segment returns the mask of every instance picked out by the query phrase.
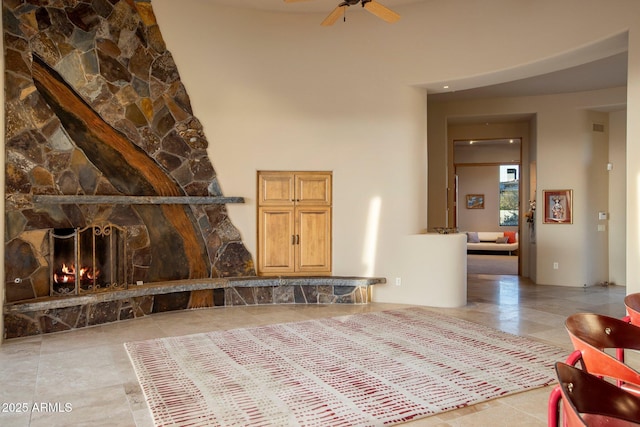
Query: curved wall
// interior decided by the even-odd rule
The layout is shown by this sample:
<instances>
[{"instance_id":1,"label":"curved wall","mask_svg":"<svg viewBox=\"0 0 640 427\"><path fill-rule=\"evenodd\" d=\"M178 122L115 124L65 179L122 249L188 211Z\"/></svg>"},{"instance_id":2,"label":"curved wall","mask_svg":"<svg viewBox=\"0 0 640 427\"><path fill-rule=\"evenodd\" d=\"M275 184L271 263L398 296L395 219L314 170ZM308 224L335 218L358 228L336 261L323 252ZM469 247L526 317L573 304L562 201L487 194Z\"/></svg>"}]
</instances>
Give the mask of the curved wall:
<instances>
[{"instance_id":1,"label":"curved wall","mask_svg":"<svg viewBox=\"0 0 640 427\"><path fill-rule=\"evenodd\" d=\"M324 14L273 13L234 8L193 0L177 3L170 0L154 0L153 5L167 44L173 53L198 114L211 141L210 150L225 193L248 197L249 203L228 209L248 248L255 253L255 173L257 169L334 170L334 274L374 275L392 278L402 276L402 237L427 229L427 106L425 86L450 79L505 78L511 71L524 78L528 68L540 73L609 55L605 40L629 31L630 87L638 84L630 70L636 66L640 52L638 41L640 4L632 0L614 2L571 0L560 3L546 0L527 5L507 0L477 3L460 0L422 2L397 8L403 19L391 26L358 9L347 14L347 21L328 28L319 26ZM389 300L398 293L410 292L412 284L403 282L401 287L387 285L376 288L374 299ZM628 117L638 116L640 91L628 92ZM429 132L430 155L445 156L446 140L433 139ZM640 141L640 129L629 127L629 141ZM446 184L429 173L429 186ZM580 283L582 277L567 277L566 284ZM638 249L632 245L627 255L638 257ZM442 143L442 153L431 149ZM545 158L537 158L539 167Z\"/></svg>"}]
</instances>

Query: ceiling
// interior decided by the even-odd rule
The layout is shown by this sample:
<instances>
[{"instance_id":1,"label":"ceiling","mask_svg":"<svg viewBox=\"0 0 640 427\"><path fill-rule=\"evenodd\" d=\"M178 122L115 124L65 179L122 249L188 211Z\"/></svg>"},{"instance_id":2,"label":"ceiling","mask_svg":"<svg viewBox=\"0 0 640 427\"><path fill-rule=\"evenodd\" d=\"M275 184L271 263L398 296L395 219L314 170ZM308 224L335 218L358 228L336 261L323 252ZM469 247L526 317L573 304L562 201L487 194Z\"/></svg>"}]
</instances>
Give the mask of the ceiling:
<instances>
[{"instance_id":1,"label":"ceiling","mask_svg":"<svg viewBox=\"0 0 640 427\"><path fill-rule=\"evenodd\" d=\"M627 52L623 52L602 59L586 63L581 65L531 77L488 86L483 86L465 90L430 94L430 101L444 101L485 98L523 96L542 95L586 91L626 86L627 82Z\"/></svg>"},{"instance_id":2,"label":"ceiling","mask_svg":"<svg viewBox=\"0 0 640 427\"><path fill-rule=\"evenodd\" d=\"M558 71L547 73L531 71L545 63L533 64L528 72L525 67L515 71L531 77L516 79L508 73L499 78L500 84L489 84L490 79L481 77L453 82L436 82L426 87L431 101L445 101L484 98L541 95L594 90L623 86L627 85L627 57L626 46L628 42L625 34L620 34L605 41L583 49L588 52L585 58L589 57L589 52L594 53L592 57L597 59L588 62L575 60L576 53L553 58L552 61L564 62L573 66L550 68ZM327 13L334 9L342 0L310 0L287 3L283 0L206 0L215 4L273 12L292 13ZM379 0L379 2L392 9L396 7L424 2L428 0ZM609 106L602 109L612 111L625 106ZM603 50L612 54L610 56L602 55ZM456 86L463 89L456 91Z\"/></svg>"}]
</instances>

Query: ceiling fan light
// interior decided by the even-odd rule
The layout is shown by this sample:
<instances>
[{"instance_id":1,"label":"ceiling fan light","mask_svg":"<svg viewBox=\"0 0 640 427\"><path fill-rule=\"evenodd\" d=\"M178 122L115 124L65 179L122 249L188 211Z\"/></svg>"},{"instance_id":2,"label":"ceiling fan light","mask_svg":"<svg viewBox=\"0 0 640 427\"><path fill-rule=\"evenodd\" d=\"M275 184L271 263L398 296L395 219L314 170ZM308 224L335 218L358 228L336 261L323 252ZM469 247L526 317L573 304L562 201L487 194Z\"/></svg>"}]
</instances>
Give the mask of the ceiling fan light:
<instances>
[{"instance_id":1,"label":"ceiling fan light","mask_svg":"<svg viewBox=\"0 0 640 427\"><path fill-rule=\"evenodd\" d=\"M360 3L368 11L386 22L391 23L398 21L400 19L400 15L379 3L375 0L343 0L321 23L322 26L329 26L334 24L347 7ZM307 0L284 0L285 3L293 3Z\"/></svg>"}]
</instances>

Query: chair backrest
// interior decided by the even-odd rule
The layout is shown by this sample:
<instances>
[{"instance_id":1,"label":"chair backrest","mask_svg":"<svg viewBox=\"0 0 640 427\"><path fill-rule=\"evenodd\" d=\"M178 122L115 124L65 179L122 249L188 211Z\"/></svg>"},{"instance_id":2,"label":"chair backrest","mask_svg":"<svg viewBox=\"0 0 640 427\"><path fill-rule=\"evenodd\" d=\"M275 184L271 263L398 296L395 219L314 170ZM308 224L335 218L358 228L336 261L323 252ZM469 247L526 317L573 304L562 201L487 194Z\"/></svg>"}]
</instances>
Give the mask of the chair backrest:
<instances>
[{"instance_id":1,"label":"chair backrest","mask_svg":"<svg viewBox=\"0 0 640 427\"><path fill-rule=\"evenodd\" d=\"M640 326L640 293L635 293L625 296L624 303L628 313L630 320L633 325Z\"/></svg>"},{"instance_id":2,"label":"chair backrest","mask_svg":"<svg viewBox=\"0 0 640 427\"><path fill-rule=\"evenodd\" d=\"M590 313L579 313L568 316L565 325L575 349L581 352L585 370L592 374L621 380L626 383L630 383L640 388L640 373L604 351L604 349L627 349L640 350L640 328L616 318Z\"/></svg>"},{"instance_id":3,"label":"chair backrest","mask_svg":"<svg viewBox=\"0 0 640 427\"><path fill-rule=\"evenodd\" d=\"M558 361L555 366L562 395L562 407L564 426L619 426L640 425L640 398L582 370Z\"/></svg>"}]
</instances>

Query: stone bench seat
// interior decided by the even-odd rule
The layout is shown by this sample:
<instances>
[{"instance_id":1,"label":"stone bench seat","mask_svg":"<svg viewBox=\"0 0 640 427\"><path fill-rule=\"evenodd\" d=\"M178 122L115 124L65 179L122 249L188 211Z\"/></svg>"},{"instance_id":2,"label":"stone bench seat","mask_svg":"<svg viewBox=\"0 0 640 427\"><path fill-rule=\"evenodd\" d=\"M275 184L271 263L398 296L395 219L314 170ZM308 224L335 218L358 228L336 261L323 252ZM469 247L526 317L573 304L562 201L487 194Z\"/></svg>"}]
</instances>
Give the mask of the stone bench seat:
<instances>
[{"instance_id":1,"label":"stone bench seat","mask_svg":"<svg viewBox=\"0 0 640 427\"><path fill-rule=\"evenodd\" d=\"M370 302L369 286L386 282L385 278L374 278L323 276L244 277L183 280L134 285L122 290L61 297L47 297L4 304L5 339L74 329L142 317L155 313L188 309L245 305L292 304L366 304Z\"/></svg>"}]
</instances>

